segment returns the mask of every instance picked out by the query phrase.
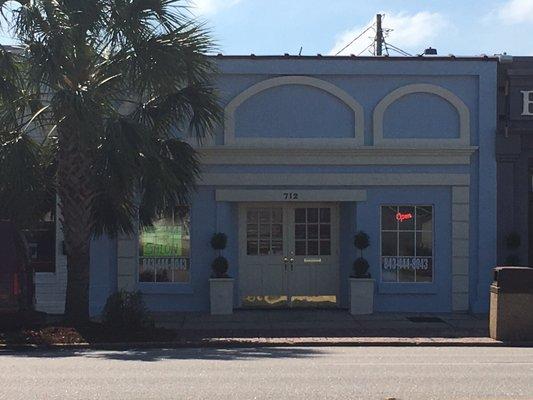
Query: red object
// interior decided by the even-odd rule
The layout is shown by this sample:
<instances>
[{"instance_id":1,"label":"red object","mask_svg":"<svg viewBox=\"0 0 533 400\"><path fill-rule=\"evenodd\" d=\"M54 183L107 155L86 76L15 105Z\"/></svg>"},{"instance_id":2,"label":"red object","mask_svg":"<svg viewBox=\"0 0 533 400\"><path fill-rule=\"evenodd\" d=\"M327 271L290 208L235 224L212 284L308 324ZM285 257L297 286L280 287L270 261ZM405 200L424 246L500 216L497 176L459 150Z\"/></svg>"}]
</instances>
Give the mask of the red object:
<instances>
[{"instance_id":1,"label":"red object","mask_svg":"<svg viewBox=\"0 0 533 400\"><path fill-rule=\"evenodd\" d=\"M13 295L17 296L21 294L21 289L19 281L18 275L19 274L15 273L13 275L13 287L12 291Z\"/></svg>"},{"instance_id":2,"label":"red object","mask_svg":"<svg viewBox=\"0 0 533 400\"><path fill-rule=\"evenodd\" d=\"M398 212L396 215L396 220L400 222L402 222L406 220L409 220L413 218L413 215L410 213L402 213Z\"/></svg>"},{"instance_id":3,"label":"red object","mask_svg":"<svg viewBox=\"0 0 533 400\"><path fill-rule=\"evenodd\" d=\"M26 251L25 246L19 237L12 223L7 221L0 221L0 303L0 309L21 309L21 307L31 307L33 303L33 276L31 271L26 268L23 251Z\"/></svg>"}]
</instances>

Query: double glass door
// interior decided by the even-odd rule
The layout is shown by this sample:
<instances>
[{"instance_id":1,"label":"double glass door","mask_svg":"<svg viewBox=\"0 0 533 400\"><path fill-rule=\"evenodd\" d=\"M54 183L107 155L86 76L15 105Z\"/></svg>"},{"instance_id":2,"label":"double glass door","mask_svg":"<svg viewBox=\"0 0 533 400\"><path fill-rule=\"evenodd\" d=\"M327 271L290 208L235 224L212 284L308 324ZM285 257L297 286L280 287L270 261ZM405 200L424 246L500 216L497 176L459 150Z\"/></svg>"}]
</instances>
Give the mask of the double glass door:
<instances>
[{"instance_id":1,"label":"double glass door","mask_svg":"<svg viewBox=\"0 0 533 400\"><path fill-rule=\"evenodd\" d=\"M239 286L242 305L246 307L327 306L336 306L338 287L338 209L335 204L322 204L310 203L294 204L259 204L241 205L239 213L239 237L240 245L239 268Z\"/></svg>"}]
</instances>

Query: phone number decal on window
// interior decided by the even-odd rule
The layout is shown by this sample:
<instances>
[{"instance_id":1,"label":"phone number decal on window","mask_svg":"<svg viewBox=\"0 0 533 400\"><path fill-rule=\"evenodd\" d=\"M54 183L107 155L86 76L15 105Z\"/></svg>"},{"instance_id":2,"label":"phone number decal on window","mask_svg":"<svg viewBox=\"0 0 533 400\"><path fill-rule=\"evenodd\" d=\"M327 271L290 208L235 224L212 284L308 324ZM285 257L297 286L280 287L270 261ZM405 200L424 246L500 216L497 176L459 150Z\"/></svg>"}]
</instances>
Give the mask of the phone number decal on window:
<instances>
[{"instance_id":1,"label":"phone number decal on window","mask_svg":"<svg viewBox=\"0 0 533 400\"><path fill-rule=\"evenodd\" d=\"M189 258L167 257L142 257L140 259L142 267L171 267L176 269L185 271L189 270Z\"/></svg>"},{"instance_id":2,"label":"phone number decal on window","mask_svg":"<svg viewBox=\"0 0 533 400\"><path fill-rule=\"evenodd\" d=\"M427 270L429 267L429 258L413 257L382 257L382 265L384 269L389 270L404 269L423 270Z\"/></svg>"}]
</instances>

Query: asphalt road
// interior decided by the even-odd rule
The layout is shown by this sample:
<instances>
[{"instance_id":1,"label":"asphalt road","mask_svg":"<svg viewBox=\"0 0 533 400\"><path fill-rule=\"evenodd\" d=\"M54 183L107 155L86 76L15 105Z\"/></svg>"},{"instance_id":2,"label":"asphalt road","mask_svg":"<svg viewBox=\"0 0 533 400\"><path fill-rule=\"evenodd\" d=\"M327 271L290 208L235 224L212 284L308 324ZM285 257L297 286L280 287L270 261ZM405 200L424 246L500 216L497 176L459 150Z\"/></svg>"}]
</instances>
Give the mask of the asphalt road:
<instances>
[{"instance_id":1,"label":"asphalt road","mask_svg":"<svg viewBox=\"0 0 533 400\"><path fill-rule=\"evenodd\" d=\"M195 349L120 351L0 352L0 399L45 399L252 399L388 399L533 399L533 348L379 347L366 347L213 349Z\"/></svg>"}]
</instances>

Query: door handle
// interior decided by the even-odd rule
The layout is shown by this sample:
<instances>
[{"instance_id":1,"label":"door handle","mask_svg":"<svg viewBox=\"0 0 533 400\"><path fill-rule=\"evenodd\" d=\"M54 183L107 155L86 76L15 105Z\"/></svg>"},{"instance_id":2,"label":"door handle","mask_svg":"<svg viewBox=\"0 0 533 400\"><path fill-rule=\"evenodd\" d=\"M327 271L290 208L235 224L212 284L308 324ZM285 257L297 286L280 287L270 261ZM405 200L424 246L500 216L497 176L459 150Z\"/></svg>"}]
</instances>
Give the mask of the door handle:
<instances>
[{"instance_id":1,"label":"door handle","mask_svg":"<svg viewBox=\"0 0 533 400\"><path fill-rule=\"evenodd\" d=\"M293 262L294 264L294 258L292 257L288 260L290 261L290 266L292 272L293 270L293 266L294 268Z\"/></svg>"},{"instance_id":2,"label":"door handle","mask_svg":"<svg viewBox=\"0 0 533 400\"><path fill-rule=\"evenodd\" d=\"M288 257L286 255L285 258L284 256L282 260L284 263L284 268L286 272L287 270L287 264L289 261Z\"/></svg>"}]
</instances>

